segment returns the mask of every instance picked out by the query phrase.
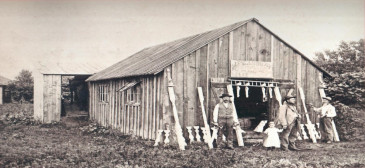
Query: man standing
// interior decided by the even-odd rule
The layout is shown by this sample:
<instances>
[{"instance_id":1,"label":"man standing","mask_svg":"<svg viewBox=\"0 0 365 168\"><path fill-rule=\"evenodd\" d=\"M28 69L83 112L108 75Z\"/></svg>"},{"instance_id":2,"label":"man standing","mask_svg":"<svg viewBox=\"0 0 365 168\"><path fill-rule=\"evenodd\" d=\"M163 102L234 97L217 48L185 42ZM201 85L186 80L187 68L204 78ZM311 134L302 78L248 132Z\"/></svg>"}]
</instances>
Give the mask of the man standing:
<instances>
[{"instance_id":1,"label":"man standing","mask_svg":"<svg viewBox=\"0 0 365 168\"><path fill-rule=\"evenodd\" d=\"M227 148L232 149L233 149L233 141L232 143L233 135L233 127L237 125L238 123L238 119L234 112L233 104L230 100L231 95L225 93L220 96L223 100L223 102L217 104L214 109L213 116L213 124L215 127L219 127L220 129L218 132L217 144L220 148L224 145L222 141L222 135L224 134L226 138L226 144Z\"/></svg>"},{"instance_id":2,"label":"man standing","mask_svg":"<svg viewBox=\"0 0 365 168\"><path fill-rule=\"evenodd\" d=\"M314 109L315 112L319 113L320 117L320 128L323 142L332 143L333 137L334 137L333 132L332 121L333 119L336 115L335 107L330 104L330 101L333 100L329 97L323 97L323 103L322 107L318 108L316 108L311 105Z\"/></svg>"},{"instance_id":3,"label":"man standing","mask_svg":"<svg viewBox=\"0 0 365 168\"><path fill-rule=\"evenodd\" d=\"M296 147L295 142L297 138L297 134L300 128L300 120L301 116L298 112L296 108L295 101L296 103L296 96L286 96L283 101L283 104L279 109L277 117L275 120L276 126L279 128L283 128L283 132L280 135L281 150L287 151L288 149L293 150L301 150Z\"/></svg>"}]
</instances>

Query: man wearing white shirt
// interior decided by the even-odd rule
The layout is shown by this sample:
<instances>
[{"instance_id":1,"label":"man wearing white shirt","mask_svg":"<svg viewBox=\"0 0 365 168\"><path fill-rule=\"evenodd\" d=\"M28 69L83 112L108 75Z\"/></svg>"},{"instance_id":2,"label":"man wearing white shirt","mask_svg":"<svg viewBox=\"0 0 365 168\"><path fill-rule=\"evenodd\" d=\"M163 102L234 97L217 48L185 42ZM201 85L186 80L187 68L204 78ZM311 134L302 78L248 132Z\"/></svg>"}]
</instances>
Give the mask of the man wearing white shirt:
<instances>
[{"instance_id":1,"label":"man wearing white shirt","mask_svg":"<svg viewBox=\"0 0 365 168\"><path fill-rule=\"evenodd\" d=\"M223 143L222 140L222 135L224 134L226 138L227 144L226 144L229 149L233 149L233 141L232 143L233 135L233 127L238 124L238 119L234 112L233 104L230 100L231 95L225 93L220 96L223 100L223 102L217 104L214 109L213 116L213 125L220 128L218 132L217 144L221 147Z\"/></svg>"},{"instance_id":2,"label":"man wearing white shirt","mask_svg":"<svg viewBox=\"0 0 365 168\"><path fill-rule=\"evenodd\" d=\"M334 137L333 133L332 122L333 117L337 116L336 115L335 107L330 104L330 101L333 100L329 97L323 97L323 103L322 107L318 108L313 107L315 112L318 113L319 113L320 119L320 129L322 133L322 140L328 143L332 143L333 137Z\"/></svg>"}]
</instances>

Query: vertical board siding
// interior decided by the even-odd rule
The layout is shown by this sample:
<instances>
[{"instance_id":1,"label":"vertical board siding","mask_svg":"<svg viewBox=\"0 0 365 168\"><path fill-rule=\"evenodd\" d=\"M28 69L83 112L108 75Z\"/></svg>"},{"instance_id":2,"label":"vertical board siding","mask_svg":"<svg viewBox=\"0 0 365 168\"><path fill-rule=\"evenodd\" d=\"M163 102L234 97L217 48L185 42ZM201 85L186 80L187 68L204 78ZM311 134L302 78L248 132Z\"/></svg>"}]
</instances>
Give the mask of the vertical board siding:
<instances>
[{"instance_id":1,"label":"vertical board siding","mask_svg":"<svg viewBox=\"0 0 365 168\"><path fill-rule=\"evenodd\" d=\"M197 86L202 88L203 93L204 97L204 107L206 111L206 115L209 116L208 113L209 113L207 109L208 107L208 101L209 99L207 98L208 92L207 94L208 84L208 74L207 70L208 66L208 56L207 58L208 50L208 44L200 49L200 54L199 73L199 77L197 82L198 82ZM201 117L202 119L202 114L200 110L198 117L198 121Z\"/></svg>"},{"instance_id":2,"label":"vertical board siding","mask_svg":"<svg viewBox=\"0 0 365 168\"><path fill-rule=\"evenodd\" d=\"M257 41L258 46L257 50L258 52L258 59L256 60L263 62L270 62L271 60L271 35L263 28L259 26L258 27L258 36Z\"/></svg>"},{"instance_id":3,"label":"vertical board siding","mask_svg":"<svg viewBox=\"0 0 365 168\"><path fill-rule=\"evenodd\" d=\"M186 119L187 118L188 119L186 123L188 125L184 125L184 128L189 125L189 126L193 126L197 124L195 121L196 116L195 115L196 110L197 112L196 106L197 108L197 102L196 75L196 53L194 52L188 56L188 73L186 74L187 84L187 89L186 94L187 92L187 98L186 96L188 106L187 107L187 111L183 113L187 115Z\"/></svg>"},{"instance_id":4,"label":"vertical board siding","mask_svg":"<svg viewBox=\"0 0 365 168\"><path fill-rule=\"evenodd\" d=\"M61 109L61 76L59 75L43 75L43 122L48 123L55 121L57 122L60 121Z\"/></svg>"},{"instance_id":5,"label":"vertical board siding","mask_svg":"<svg viewBox=\"0 0 365 168\"><path fill-rule=\"evenodd\" d=\"M185 79L184 73L185 75L187 73L187 69L185 73L185 66L188 66L187 61L187 56L186 59L182 59L178 61L172 65L172 78L174 86L175 95L176 99L175 103L178 114L179 122L182 127L183 125L184 116L185 110L184 112L184 107L186 104L186 99L184 99L184 92L185 84L187 84L183 81L187 81ZM174 121L172 113L171 116L171 117Z\"/></svg>"},{"instance_id":6,"label":"vertical board siding","mask_svg":"<svg viewBox=\"0 0 365 168\"><path fill-rule=\"evenodd\" d=\"M208 55L207 53L208 61L208 68L207 68L209 73L208 74L208 82L209 80L209 79L218 77L217 69L218 53L218 46L219 40L216 40L208 44ZM212 111L214 108L216 102L214 96L215 95L209 94L207 98L209 99L209 105L208 103L209 110L207 111ZM208 83L208 93L212 92L211 91L210 83ZM211 122L212 120L212 112L211 114L210 112L208 117Z\"/></svg>"},{"instance_id":7,"label":"vertical board siding","mask_svg":"<svg viewBox=\"0 0 365 168\"><path fill-rule=\"evenodd\" d=\"M271 34L264 28L254 22L248 22L248 23L224 35L191 53L183 58L166 67L162 72L154 76L142 77L141 82L137 87L141 97L141 101L139 105L127 105L127 91L119 92L115 92L120 88L127 84L129 80L125 79L112 80L108 81L110 90L108 104L103 104L99 102L99 93L103 87L99 87L106 82L94 82L90 83L90 118L105 126L110 126L115 129L119 129L126 134L132 133L147 139L155 139L157 130L162 129L172 129L174 121L172 109L168 94L167 68L171 68L171 73L176 99L176 106L178 113L179 121L184 131L184 135L187 136L186 126L203 125L200 103L197 92L197 87L202 87L205 100L204 102L208 120L212 120L212 112L216 102L216 98L211 93L210 78L221 78L228 79L230 72L230 63L231 59L237 60L269 62L272 61L273 65L273 75L274 79L295 81L295 93L298 87L302 87L305 92L306 98L306 103L314 102L317 106L320 100L318 91L320 71L284 42ZM271 111L270 117L273 118L278 107L277 101L272 99L269 108ZM297 107L301 111L303 111L302 103L298 95ZM286 95L287 90L281 89L282 98ZM42 88L47 91L50 88ZM312 120L317 120L311 116ZM169 128L164 127L169 124Z\"/></svg>"},{"instance_id":8,"label":"vertical board siding","mask_svg":"<svg viewBox=\"0 0 365 168\"><path fill-rule=\"evenodd\" d=\"M218 53L219 51L218 62L218 77L225 78L227 78L229 75L229 39L229 34L225 35L219 39L219 46Z\"/></svg>"},{"instance_id":9,"label":"vertical board siding","mask_svg":"<svg viewBox=\"0 0 365 168\"><path fill-rule=\"evenodd\" d=\"M164 68L163 75L162 89L163 97L162 103L163 107L162 109L163 117L164 129L170 129L171 127L171 109L168 94L167 88L168 84L167 77L167 68L171 68L171 66L170 66L165 69Z\"/></svg>"},{"instance_id":10,"label":"vertical board siding","mask_svg":"<svg viewBox=\"0 0 365 168\"><path fill-rule=\"evenodd\" d=\"M247 44L247 37L246 39L247 33L247 24L246 24L242 26L241 27L241 28L239 36L239 47L240 45L239 52L239 60L247 60L247 50L246 52Z\"/></svg>"},{"instance_id":11,"label":"vertical board siding","mask_svg":"<svg viewBox=\"0 0 365 168\"><path fill-rule=\"evenodd\" d=\"M204 63L202 66L200 63L201 55L201 51L200 49L196 51L195 72L195 88L193 88L195 92L194 94L195 96L195 111L193 111L192 116L193 114L195 121L194 119L195 125L202 126L201 124L202 118L201 111L201 107L198 95L197 88L198 87L201 85L200 80L201 82L200 78L203 78L199 75L201 74L200 67L205 66Z\"/></svg>"},{"instance_id":12,"label":"vertical board siding","mask_svg":"<svg viewBox=\"0 0 365 168\"><path fill-rule=\"evenodd\" d=\"M257 46L258 40L257 42L258 30L258 25L254 22L248 22L247 25L247 35L246 33L247 39L247 49L246 47L247 59L249 61L258 61L258 55Z\"/></svg>"}]
</instances>

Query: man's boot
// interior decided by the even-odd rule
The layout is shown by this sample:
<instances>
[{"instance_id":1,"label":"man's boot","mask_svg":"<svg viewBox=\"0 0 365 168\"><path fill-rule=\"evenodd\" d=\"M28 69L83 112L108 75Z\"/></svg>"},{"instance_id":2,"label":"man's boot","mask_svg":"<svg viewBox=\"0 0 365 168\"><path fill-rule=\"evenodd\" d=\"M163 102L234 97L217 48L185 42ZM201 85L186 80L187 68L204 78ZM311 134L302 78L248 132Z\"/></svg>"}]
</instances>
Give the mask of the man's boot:
<instances>
[{"instance_id":1,"label":"man's boot","mask_svg":"<svg viewBox=\"0 0 365 168\"><path fill-rule=\"evenodd\" d=\"M288 146L289 150L297 151L300 151L301 149L297 147L296 148L295 142L291 142L290 144L289 142L289 148Z\"/></svg>"},{"instance_id":2,"label":"man's boot","mask_svg":"<svg viewBox=\"0 0 365 168\"><path fill-rule=\"evenodd\" d=\"M227 140L227 148L230 149L234 149L233 144L234 143L230 140Z\"/></svg>"}]
</instances>

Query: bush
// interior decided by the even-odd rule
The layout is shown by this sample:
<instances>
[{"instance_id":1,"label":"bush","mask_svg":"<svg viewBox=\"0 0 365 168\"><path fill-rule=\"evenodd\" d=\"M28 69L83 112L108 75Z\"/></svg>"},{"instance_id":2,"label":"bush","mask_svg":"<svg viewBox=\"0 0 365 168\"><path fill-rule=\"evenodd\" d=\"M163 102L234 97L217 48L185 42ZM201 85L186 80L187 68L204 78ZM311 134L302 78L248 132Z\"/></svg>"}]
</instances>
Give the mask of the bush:
<instances>
[{"instance_id":1,"label":"bush","mask_svg":"<svg viewBox=\"0 0 365 168\"><path fill-rule=\"evenodd\" d=\"M33 104L23 104L13 103L10 103L6 104L0 105L0 121L2 121L6 124L24 124L26 125L33 124L31 125L36 124L36 123L33 118Z\"/></svg>"},{"instance_id":2,"label":"bush","mask_svg":"<svg viewBox=\"0 0 365 168\"><path fill-rule=\"evenodd\" d=\"M365 140L363 136L365 132L363 128L365 128L365 123L362 119L362 113L358 110L354 108L352 108L344 104L337 101L332 104L336 107L337 117L335 118L335 122L340 139L341 140L346 140L350 141L357 140Z\"/></svg>"},{"instance_id":3,"label":"bush","mask_svg":"<svg viewBox=\"0 0 365 168\"><path fill-rule=\"evenodd\" d=\"M328 95L329 96L333 98L334 100L339 101L344 104L359 109L363 109L365 104L365 90L364 86L365 80L365 72L348 72L340 75L336 76L332 79L327 80L328 86L326 90Z\"/></svg>"}]
</instances>

